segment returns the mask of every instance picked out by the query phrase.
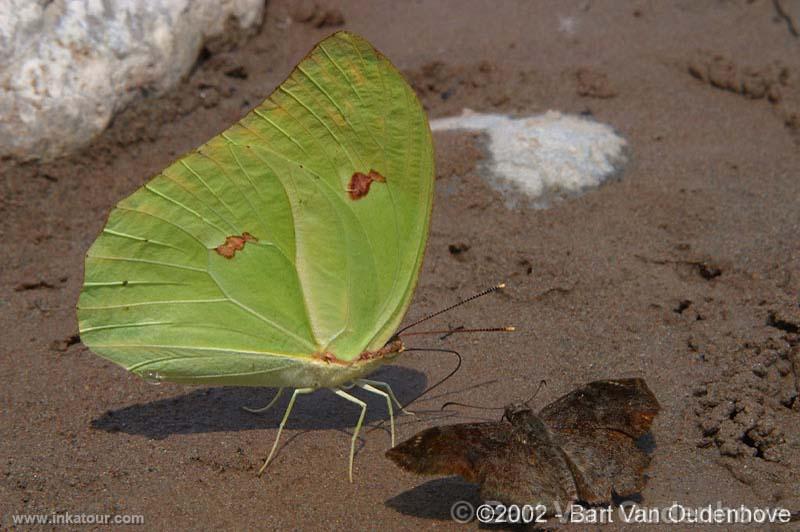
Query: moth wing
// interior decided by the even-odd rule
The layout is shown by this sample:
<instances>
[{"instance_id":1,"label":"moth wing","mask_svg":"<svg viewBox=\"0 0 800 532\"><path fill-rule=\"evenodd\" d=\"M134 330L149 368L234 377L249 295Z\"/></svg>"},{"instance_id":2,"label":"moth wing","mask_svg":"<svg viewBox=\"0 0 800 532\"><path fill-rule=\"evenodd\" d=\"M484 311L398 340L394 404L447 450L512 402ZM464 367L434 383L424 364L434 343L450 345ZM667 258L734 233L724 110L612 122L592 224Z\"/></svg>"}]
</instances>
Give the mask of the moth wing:
<instances>
[{"instance_id":1,"label":"moth wing","mask_svg":"<svg viewBox=\"0 0 800 532\"><path fill-rule=\"evenodd\" d=\"M569 464L541 420L530 411L513 419L514 435L509 444L487 459L482 469L481 497L485 500L496 500L508 504L543 506L547 509L547 514L553 514L555 510L565 510L567 506L577 498L576 488Z\"/></svg>"},{"instance_id":2,"label":"moth wing","mask_svg":"<svg viewBox=\"0 0 800 532\"><path fill-rule=\"evenodd\" d=\"M483 476L482 471L491 457L506 454L512 439L512 427L506 422L487 422L450 425L426 429L407 440L388 450L385 455L404 470L422 475L458 475L470 482L480 483Z\"/></svg>"},{"instance_id":3,"label":"moth wing","mask_svg":"<svg viewBox=\"0 0 800 532\"><path fill-rule=\"evenodd\" d=\"M558 399L541 410L540 416L550 429L602 428L619 431L633 438L638 438L648 432L653 419L660 409L658 402L643 379L628 379L595 381L574 390Z\"/></svg>"},{"instance_id":4,"label":"moth wing","mask_svg":"<svg viewBox=\"0 0 800 532\"><path fill-rule=\"evenodd\" d=\"M624 495L639 492L646 482L642 473L649 463L650 458L641 447L638 440L649 431L653 419L661 407L643 379L624 379L622 380L596 381L573 391L545 407L539 414L551 432L554 440L565 453L574 477L580 499L590 503L609 501L614 493Z\"/></svg>"},{"instance_id":5,"label":"moth wing","mask_svg":"<svg viewBox=\"0 0 800 532\"><path fill-rule=\"evenodd\" d=\"M422 431L408 440L387 451L386 455L403 469L421 475L458 475L468 481L481 484L481 495L484 500L498 501L508 504L543 504L551 511L556 501L563 507L574 499L575 489L570 471L560 451L550 440L543 426L537 431L530 432L527 428L505 422L462 424L430 428Z\"/></svg>"},{"instance_id":6,"label":"moth wing","mask_svg":"<svg viewBox=\"0 0 800 532\"><path fill-rule=\"evenodd\" d=\"M593 429L588 433L577 431L565 431L559 434L554 434L554 438L564 452L573 475L579 500L594 504L610 501L614 494L623 495L638 493L644 486L646 481L643 472L649 464L651 457L638 447L635 440L624 434L612 430L600 429Z\"/></svg>"}]
</instances>

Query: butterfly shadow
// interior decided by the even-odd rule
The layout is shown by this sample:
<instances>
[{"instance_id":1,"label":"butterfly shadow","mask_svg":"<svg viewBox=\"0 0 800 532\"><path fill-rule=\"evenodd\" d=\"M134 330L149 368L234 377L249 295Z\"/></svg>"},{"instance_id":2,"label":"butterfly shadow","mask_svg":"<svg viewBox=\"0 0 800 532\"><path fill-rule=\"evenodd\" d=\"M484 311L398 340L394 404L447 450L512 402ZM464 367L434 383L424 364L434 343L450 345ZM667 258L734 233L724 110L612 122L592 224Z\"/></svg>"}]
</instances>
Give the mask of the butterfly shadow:
<instances>
[{"instance_id":1,"label":"butterfly shadow","mask_svg":"<svg viewBox=\"0 0 800 532\"><path fill-rule=\"evenodd\" d=\"M244 411L241 407L258 408L268 404L277 390L249 387L212 387L195 389L185 394L108 411L91 422L92 428L109 432L120 432L145 436L151 439L163 439L171 435L182 434L255 430L278 427L292 393L287 388L277 403L266 412L255 414ZM328 429L351 430L358 419L359 411L357 406L335 395L330 390L318 390L312 394L298 396L286 426L290 430L323 430ZM384 366L371 375L370 379L389 383L399 401L404 404L419 395L428 384L425 374L416 370L399 366ZM354 387L347 392L367 402L367 411L364 422L365 427L382 420L388 420L386 399ZM401 419L402 415L395 409L395 417Z\"/></svg>"}]
</instances>

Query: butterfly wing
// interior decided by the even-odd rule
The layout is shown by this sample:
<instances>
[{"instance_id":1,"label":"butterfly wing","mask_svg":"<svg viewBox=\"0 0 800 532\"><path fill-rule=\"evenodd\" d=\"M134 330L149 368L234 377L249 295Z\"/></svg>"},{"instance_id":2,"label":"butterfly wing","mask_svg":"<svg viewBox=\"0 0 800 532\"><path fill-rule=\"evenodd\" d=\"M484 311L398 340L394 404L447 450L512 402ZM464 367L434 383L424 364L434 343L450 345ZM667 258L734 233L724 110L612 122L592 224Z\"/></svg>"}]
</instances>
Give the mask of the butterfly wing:
<instances>
[{"instance_id":1,"label":"butterfly wing","mask_svg":"<svg viewBox=\"0 0 800 532\"><path fill-rule=\"evenodd\" d=\"M542 409L540 416L552 433L553 439L562 449L568 458L577 486L580 499L589 503L597 503L611 500L612 493L623 495L635 493L641 490L645 481L642 473L649 463L650 458L637 444L637 440L647 432L660 407L655 397L641 378L593 382L569 393Z\"/></svg>"},{"instance_id":2,"label":"butterfly wing","mask_svg":"<svg viewBox=\"0 0 800 532\"><path fill-rule=\"evenodd\" d=\"M362 351L381 348L402 320L415 286L427 238L433 190L433 150L426 116L409 85L389 61L365 40L343 31L320 42L271 96L238 123L173 163L116 207L86 257L85 281L77 307L81 339L94 351L135 372L177 382L277 386L297 385L298 377L313 356L329 352L342 361L354 361Z\"/></svg>"},{"instance_id":3,"label":"butterfly wing","mask_svg":"<svg viewBox=\"0 0 800 532\"><path fill-rule=\"evenodd\" d=\"M403 469L421 475L458 475L468 481L481 484L481 497L485 500L499 501L509 504L543 504L551 511L557 501L563 508L574 499L575 491L570 471L559 450L550 440L542 424L532 430L530 424L516 425L504 422L453 425L430 428L389 450L385 455Z\"/></svg>"}]
</instances>

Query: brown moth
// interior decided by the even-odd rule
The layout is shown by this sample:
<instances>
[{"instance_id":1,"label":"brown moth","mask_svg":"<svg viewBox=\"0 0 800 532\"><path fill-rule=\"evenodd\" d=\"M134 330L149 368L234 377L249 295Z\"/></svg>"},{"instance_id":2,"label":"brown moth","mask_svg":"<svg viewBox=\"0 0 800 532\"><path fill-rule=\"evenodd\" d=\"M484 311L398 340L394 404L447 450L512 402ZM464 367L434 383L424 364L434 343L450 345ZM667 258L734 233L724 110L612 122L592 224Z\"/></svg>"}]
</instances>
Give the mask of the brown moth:
<instances>
[{"instance_id":1,"label":"brown moth","mask_svg":"<svg viewBox=\"0 0 800 532\"><path fill-rule=\"evenodd\" d=\"M636 443L647 432L660 406L643 379L623 379L592 382L567 394L545 407L537 414L526 404L508 406L501 420L496 422L458 424L427 429L387 451L386 456L405 470L419 474L440 475L455 474L480 485L480 493L483 500L522 505L544 505L550 514L558 508L564 509L576 501L593 504L611 501L612 494L622 496L638 493L645 484L644 470L651 459Z\"/></svg>"}]
</instances>

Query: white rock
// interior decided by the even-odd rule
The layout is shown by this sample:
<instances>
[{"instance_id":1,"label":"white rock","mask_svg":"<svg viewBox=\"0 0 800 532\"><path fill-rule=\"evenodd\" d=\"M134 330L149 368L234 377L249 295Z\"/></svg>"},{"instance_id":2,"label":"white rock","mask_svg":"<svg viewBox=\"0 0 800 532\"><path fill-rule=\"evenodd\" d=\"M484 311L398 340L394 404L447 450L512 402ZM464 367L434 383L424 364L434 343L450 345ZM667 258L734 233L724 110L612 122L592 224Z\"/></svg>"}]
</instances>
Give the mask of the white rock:
<instances>
[{"instance_id":1,"label":"white rock","mask_svg":"<svg viewBox=\"0 0 800 532\"><path fill-rule=\"evenodd\" d=\"M521 192L533 199L535 205L545 206L551 197L580 192L596 186L619 171L626 161L625 151L626 141L609 126L589 119L550 111L541 115L515 119L504 115L476 113L466 109L461 116L431 120L431 129L435 131L464 129L484 132L488 136L489 170L495 179L492 183L508 195L513 204Z\"/></svg>"},{"instance_id":2,"label":"white rock","mask_svg":"<svg viewBox=\"0 0 800 532\"><path fill-rule=\"evenodd\" d=\"M174 86L192 67L204 43L231 30L229 20L241 30L256 29L262 20L265 0L0 0L0 156L22 160L55 158L84 145L107 126L113 115L144 90L158 95Z\"/></svg>"}]
</instances>

